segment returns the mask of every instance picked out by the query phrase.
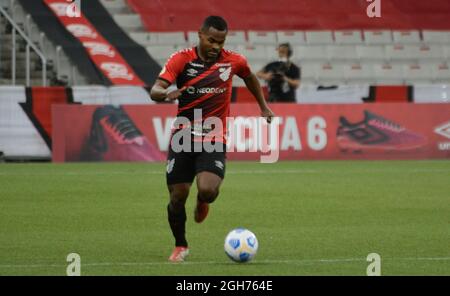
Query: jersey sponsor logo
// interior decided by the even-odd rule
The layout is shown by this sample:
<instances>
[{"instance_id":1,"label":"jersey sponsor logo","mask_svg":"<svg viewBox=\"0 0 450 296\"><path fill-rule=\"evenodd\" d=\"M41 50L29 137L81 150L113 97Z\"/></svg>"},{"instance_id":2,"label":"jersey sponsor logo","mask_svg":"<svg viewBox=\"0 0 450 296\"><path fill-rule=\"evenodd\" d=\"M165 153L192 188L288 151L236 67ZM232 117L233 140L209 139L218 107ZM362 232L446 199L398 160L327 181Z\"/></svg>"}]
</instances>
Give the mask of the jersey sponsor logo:
<instances>
[{"instance_id":1,"label":"jersey sponsor logo","mask_svg":"<svg viewBox=\"0 0 450 296\"><path fill-rule=\"evenodd\" d=\"M186 90L187 93L191 94L195 94L196 90L196 88L192 86L189 86Z\"/></svg>"},{"instance_id":2,"label":"jersey sponsor logo","mask_svg":"<svg viewBox=\"0 0 450 296\"><path fill-rule=\"evenodd\" d=\"M227 88L199 88L198 90L197 88L197 93L208 94L212 93L217 94L223 93L226 92Z\"/></svg>"},{"instance_id":3,"label":"jersey sponsor logo","mask_svg":"<svg viewBox=\"0 0 450 296\"><path fill-rule=\"evenodd\" d=\"M186 90L187 93L190 94L218 94L225 93L227 90L227 88L216 88L212 87L196 88L192 86L189 86Z\"/></svg>"},{"instance_id":4,"label":"jersey sponsor logo","mask_svg":"<svg viewBox=\"0 0 450 296\"><path fill-rule=\"evenodd\" d=\"M218 76L224 81L227 81L229 79L231 72L231 67L227 67L229 68L219 68L219 72L222 73Z\"/></svg>"},{"instance_id":5,"label":"jersey sponsor logo","mask_svg":"<svg viewBox=\"0 0 450 296\"><path fill-rule=\"evenodd\" d=\"M194 77L196 77L198 73L198 71L194 69L190 68L188 69L187 70L187 76Z\"/></svg>"}]
</instances>

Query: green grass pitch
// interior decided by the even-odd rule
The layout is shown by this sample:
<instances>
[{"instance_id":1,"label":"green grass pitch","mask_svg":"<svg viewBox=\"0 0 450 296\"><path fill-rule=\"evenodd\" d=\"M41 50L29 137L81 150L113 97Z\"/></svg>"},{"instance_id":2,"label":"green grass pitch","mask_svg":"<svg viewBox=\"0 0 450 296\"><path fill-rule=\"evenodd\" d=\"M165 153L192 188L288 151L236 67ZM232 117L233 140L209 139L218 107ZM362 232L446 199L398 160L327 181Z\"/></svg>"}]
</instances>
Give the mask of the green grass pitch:
<instances>
[{"instance_id":1,"label":"green grass pitch","mask_svg":"<svg viewBox=\"0 0 450 296\"><path fill-rule=\"evenodd\" d=\"M196 190L193 186L187 205L188 220L187 231L191 254L184 264L171 264L166 261L174 245L166 217L167 194L165 184L165 164L0 164L0 275L66 275L67 254L74 252L81 256L81 275L365 275L368 264L366 257L372 251L381 255L381 275L450 275L450 161L300 161L268 164L245 162L228 162L226 176L218 199L212 206L207 220L201 224L193 223ZM231 229L241 226L248 228L257 235L260 246L255 260L247 264L232 263L225 255L223 249L224 238Z\"/></svg>"}]
</instances>

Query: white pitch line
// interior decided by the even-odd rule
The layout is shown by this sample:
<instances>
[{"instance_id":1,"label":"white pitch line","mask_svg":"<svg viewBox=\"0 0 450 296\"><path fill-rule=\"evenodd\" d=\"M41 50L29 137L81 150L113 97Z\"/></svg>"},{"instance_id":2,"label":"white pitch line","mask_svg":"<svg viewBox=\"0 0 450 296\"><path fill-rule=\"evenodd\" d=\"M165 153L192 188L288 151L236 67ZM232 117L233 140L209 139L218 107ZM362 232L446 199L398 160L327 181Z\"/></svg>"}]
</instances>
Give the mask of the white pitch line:
<instances>
[{"instance_id":1,"label":"white pitch line","mask_svg":"<svg viewBox=\"0 0 450 296\"><path fill-rule=\"evenodd\" d=\"M395 170L387 169L380 169L352 170L346 171L345 169L339 170L329 170L307 169L275 169L273 170L230 170L226 171L226 175L243 175L266 174L338 174L340 175L350 173L352 174L357 173L365 174L376 173L420 173L450 173L450 170L444 169L419 169L407 170L393 169ZM90 176L92 175L97 176L120 175L158 175L165 176L165 170L160 170L158 171L97 171L75 172L54 172L55 175L62 176ZM51 173L14 172L12 173L4 172L0 172L0 176L39 176L44 175L49 176L53 174Z\"/></svg>"},{"instance_id":2,"label":"white pitch line","mask_svg":"<svg viewBox=\"0 0 450 296\"><path fill-rule=\"evenodd\" d=\"M416 258L410 257L412 258L402 258L402 260L415 261L446 261L450 260L450 257L422 257Z\"/></svg>"},{"instance_id":3,"label":"white pitch line","mask_svg":"<svg viewBox=\"0 0 450 296\"><path fill-rule=\"evenodd\" d=\"M286 264L301 265L319 263L333 263L356 262L366 262L366 258L339 258L335 259L316 259L294 260L255 260L250 264ZM81 266L101 267L102 266L152 266L177 265L176 263L166 262L108 262L86 263L81 262ZM0 268L38 268L61 267L65 267L68 265L60 264L0 264ZM420 257L416 258L411 257L407 258L382 258L382 260L393 261L450 261L450 257ZM219 265L228 264L232 265L235 264L231 262L213 261L187 261L180 264L180 266L187 265Z\"/></svg>"}]
</instances>

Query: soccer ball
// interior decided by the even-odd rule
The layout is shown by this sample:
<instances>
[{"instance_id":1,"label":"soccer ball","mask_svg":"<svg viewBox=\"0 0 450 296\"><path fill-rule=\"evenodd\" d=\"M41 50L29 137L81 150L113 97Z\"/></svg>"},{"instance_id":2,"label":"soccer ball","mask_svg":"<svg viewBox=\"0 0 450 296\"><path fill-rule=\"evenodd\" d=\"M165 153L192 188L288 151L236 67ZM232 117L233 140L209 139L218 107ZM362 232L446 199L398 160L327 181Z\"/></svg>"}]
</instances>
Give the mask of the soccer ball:
<instances>
[{"instance_id":1,"label":"soccer ball","mask_svg":"<svg viewBox=\"0 0 450 296\"><path fill-rule=\"evenodd\" d=\"M241 263L250 261L256 254L258 249L258 242L255 234L248 230L244 228L237 228L228 233L226 237L224 246L225 252L229 258L236 262L240 262Z\"/></svg>"}]
</instances>

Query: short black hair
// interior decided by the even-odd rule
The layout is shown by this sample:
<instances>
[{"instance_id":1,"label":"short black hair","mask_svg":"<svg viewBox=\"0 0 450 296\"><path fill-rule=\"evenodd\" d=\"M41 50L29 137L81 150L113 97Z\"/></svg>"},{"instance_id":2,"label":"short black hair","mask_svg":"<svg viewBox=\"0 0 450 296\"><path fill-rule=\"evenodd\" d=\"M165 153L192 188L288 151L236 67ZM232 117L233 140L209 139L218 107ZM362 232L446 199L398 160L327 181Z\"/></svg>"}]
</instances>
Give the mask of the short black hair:
<instances>
[{"instance_id":1,"label":"short black hair","mask_svg":"<svg viewBox=\"0 0 450 296\"><path fill-rule=\"evenodd\" d=\"M227 23L222 17L218 16L208 16L204 21L202 25L201 30L206 31L211 27L212 27L220 31L228 31L228 28Z\"/></svg>"},{"instance_id":2,"label":"short black hair","mask_svg":"<svg viewBox=\"0 0 450 296\"><path fill-rule=\"evenodd\" d=\"M288 57L290 58L293 54L293 50L291 45L289 44L291 43L285 42L287 43L282 43L277 46L279 47L283 47L287 48L288 52Z\"/></svg>"},{"instance_id":3,"label":"short black hair","mask_svg":"<svg viewBox=\"0 0 450 296\"><path fill-rule=\"evenodd\" d=\"M281 43L277 46L280 47L285 47L289 49L291 49L292 48L290 44L291 43L285 42L287 43Z\"/></svg>"}]
</instances>

